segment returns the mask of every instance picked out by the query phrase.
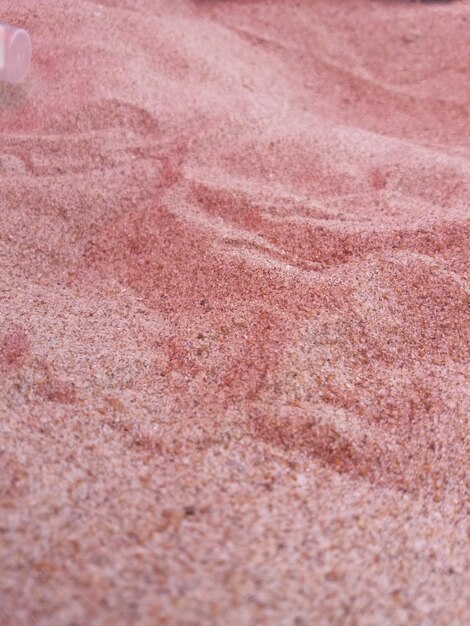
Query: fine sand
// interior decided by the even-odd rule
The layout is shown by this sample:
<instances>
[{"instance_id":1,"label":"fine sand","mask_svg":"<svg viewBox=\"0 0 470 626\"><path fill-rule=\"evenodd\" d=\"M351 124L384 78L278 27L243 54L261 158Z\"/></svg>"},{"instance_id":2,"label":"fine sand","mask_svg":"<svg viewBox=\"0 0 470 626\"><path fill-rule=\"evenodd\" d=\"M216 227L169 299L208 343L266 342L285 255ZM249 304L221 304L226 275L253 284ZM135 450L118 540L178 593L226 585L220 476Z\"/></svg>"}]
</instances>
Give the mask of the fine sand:
<instances>
[{"instance_id":1,"label":"fine sand","mask_svg":"<svg viewBox=\"0 0 470 626\"><path fill-rule=\"evenodd\" d=\"M0 20L28 28L35 50L29 81L18 87L0 86L0 626L463 626L470 623L470 1L417 3L385 0L7 0L0 4Z\"/></svg>"}]
</instances>

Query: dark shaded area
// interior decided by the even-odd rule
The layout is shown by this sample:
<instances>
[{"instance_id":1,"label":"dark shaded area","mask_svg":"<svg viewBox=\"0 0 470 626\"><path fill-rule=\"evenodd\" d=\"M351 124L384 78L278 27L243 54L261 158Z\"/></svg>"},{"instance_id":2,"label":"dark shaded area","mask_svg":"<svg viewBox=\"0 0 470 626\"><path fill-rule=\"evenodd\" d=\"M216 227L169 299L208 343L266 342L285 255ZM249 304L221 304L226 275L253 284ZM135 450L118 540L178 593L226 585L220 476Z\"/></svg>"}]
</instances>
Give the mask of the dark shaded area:
<instances>
[{"instance_id":1,"label":"dark shaded area","mask_svg":"<svg viewBox=\"0 0 470 626\"><path fill-rule=\"evenodd\" d=\"M2 83L0 81L0 110L7 109L12 107L16 107L22 104L26 101L27 97L27 87L24 85L13 85Z\"/></svg>"}]
</instances>

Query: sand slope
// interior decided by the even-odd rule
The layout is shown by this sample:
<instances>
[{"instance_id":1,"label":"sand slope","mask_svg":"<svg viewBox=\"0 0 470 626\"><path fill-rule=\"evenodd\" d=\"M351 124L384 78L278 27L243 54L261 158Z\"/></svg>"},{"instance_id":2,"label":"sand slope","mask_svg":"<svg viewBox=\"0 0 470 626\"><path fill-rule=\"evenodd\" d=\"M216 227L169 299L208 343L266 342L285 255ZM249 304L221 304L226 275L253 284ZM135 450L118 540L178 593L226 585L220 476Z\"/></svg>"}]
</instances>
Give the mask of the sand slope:
<instances>
[{"instance_id":1,"label":"sand slope","mask_svg":"<svg viewBox=\"0 0 470 626\"><path fill-rule=\"evenodd\" d=\"M175 625L179 626L462 625L470 621L469 569L470 415L470 162L470 2L423 3L362 0L151 0L7 2L1 5L0 20L28 27L34 42L33 70L25 86L0 88L0 625Z\"/></svg>"}]
</instances>

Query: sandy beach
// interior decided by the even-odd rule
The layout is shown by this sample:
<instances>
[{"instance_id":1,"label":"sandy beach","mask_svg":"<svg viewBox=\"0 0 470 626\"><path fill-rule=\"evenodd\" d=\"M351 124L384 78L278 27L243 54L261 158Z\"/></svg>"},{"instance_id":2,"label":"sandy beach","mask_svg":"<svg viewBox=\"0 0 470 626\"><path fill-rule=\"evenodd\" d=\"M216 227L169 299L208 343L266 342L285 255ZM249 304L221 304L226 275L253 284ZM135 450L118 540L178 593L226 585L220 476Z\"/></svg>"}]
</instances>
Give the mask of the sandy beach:
<instances>
[{"instance_id":1,"label":"sandy beach","mask_svg":"<svg viewBox=\"0 0 470 626\"><path fill-rule=\"evenodd\" d=\"M27 28L34 44L31 73L22 86L0 85L0 626L463 626L470 623L470 239L470 1L416 3L387 0L48 0L7 0L0 5L0 21Z\"/></svg>"}]
</instances>

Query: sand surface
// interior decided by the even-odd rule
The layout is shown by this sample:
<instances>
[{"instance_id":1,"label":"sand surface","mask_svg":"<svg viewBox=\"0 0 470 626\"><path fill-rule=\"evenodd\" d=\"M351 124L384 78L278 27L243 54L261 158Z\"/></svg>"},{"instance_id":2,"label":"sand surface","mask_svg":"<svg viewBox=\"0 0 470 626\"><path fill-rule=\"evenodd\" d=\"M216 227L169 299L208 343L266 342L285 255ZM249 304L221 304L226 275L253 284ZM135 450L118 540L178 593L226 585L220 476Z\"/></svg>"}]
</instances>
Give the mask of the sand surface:
<instances>
[{"instance_id":1,"label":"sand surface","mask_svg":"<svg viewBox=\"0 0 470 626\"><path fill-rule=\"evenodd\" d=\"M7 0L0 4L0 20L28 28L35 44L32 71L25 86L0 88L0 626L458 626L470 623L470 153L470 1L421 3L385 0L47 0Z\"/></svg>"}]
</instances>

